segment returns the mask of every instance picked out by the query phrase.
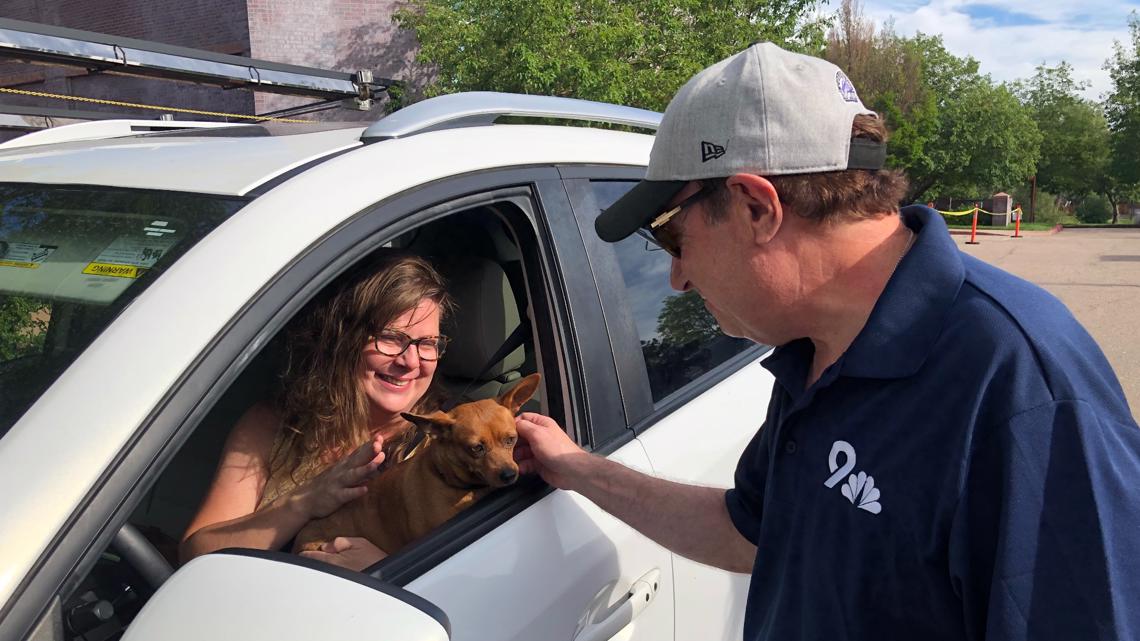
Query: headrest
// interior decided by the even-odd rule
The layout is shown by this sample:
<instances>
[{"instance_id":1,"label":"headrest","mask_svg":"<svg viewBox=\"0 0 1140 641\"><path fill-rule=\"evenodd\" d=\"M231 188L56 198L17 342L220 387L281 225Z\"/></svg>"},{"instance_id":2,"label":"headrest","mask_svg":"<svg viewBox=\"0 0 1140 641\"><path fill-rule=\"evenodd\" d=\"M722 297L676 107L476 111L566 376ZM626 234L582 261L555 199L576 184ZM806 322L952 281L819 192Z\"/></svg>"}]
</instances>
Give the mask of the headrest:
<instances>
[{"instance_id":1,"label":"headrest","mask_svg":"<svg viewBox=\"0 0 1140 641\"><path fill-rule=\"evenodd\" d=\"M474 256L466 256L437 263L448 282L448 289L456 305L456 311L446 323L443 332L451 338L447 351L439 364L440 372L446 376L473 379L517 327L520 321L516 301L506 274L500 265L490 260ZM479 378L484 381L495 379L506 373L521 368L525 359L525 351L520 347L492 367Z\"/></svg>"}]
</instances>

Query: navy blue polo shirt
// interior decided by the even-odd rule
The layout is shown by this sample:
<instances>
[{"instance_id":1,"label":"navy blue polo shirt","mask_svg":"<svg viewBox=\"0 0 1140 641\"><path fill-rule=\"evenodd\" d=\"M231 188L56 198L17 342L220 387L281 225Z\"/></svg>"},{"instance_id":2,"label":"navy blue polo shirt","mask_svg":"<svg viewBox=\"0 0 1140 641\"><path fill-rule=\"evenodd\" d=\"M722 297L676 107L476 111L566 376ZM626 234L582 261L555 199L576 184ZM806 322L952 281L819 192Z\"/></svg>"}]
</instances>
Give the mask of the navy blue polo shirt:
<instances>
[{"instance_id":1,"label":"navy blue polo shirt","mask_svg":"<svg viewBox=\"0 0 1140 641\"><path fill-rule=\"evenodd\" d=\"M843 356L805 390L814 345L805 338L778 348L763 364L777 377L765 424L743 453L726 503L735 526L758 547L745 619L744 640L1140 639L1140 432L1115 375L1097 345L1063 305L1045 291L958 251L939 215L924 207L907 207L901 216L918 237L878 300L867 324Z\"/></svg>"}]
</instances>

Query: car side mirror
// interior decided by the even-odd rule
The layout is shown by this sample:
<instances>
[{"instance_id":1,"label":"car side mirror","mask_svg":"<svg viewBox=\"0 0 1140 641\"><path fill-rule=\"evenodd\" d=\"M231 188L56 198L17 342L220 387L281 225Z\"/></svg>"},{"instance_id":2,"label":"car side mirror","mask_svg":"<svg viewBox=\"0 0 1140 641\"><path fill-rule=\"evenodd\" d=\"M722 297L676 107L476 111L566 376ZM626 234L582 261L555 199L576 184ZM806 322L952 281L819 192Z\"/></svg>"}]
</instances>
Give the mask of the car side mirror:
<instances>
[{"instance_id":1,"label":"car side mirror","mask_svg":"<svg viewBox=\"0 0 1140 641\"><path fill-rule=\"evenodd\" d=\"M229 640L271 639L275 641L366 638L384 641L447 641L450 637L450 623L442 610L415 594L360 573L284 553L247 550L228 550L196 558L174 573L146 604L125 632L124 641L178 641L194 639Z\"/></svg>"}]
</instances>

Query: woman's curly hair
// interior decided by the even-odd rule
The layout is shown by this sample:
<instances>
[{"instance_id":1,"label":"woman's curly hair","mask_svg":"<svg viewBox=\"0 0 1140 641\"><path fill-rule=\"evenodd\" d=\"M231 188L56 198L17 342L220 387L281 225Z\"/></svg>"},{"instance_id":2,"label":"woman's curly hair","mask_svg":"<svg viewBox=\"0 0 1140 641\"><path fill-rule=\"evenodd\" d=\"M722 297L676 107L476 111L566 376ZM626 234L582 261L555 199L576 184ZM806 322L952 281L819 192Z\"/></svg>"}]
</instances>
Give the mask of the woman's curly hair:
<instances>
[{"instance_id":1,"label":"woman's curly hair","mask_svg":"<svg viewBox=\"0 0 1140 641\"><path fill-rule=\"evenodd\" d=\"M403 251L383 249L375 255L375 259L341 279L337 285L308 304L286 331L287 360L281 377L277 403L283 423L270 463L270 478L287 469L293 484L303 483L335 459L372 437L369 428L370 404L357 379L364 346L373 335L425 299L434 301L440 308L442 322L453 306L443 278L426 259ZM386 461L400 461L413 434L410 429L400 437L385 439ZM412 411L425 412L433 402L430 388Z\"/></svg>"}]
</instances>

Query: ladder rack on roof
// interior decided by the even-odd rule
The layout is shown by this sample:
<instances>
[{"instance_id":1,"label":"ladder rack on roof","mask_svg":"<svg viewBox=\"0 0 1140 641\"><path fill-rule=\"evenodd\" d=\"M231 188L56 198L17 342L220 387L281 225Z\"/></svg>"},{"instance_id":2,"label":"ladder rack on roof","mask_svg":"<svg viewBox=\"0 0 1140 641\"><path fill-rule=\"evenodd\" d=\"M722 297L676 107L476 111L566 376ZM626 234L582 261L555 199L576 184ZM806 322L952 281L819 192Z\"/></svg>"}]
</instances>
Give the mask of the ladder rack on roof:
<instances>
[{"instance_id":1,"label":"ladder rack on roof","mask_svg":"<svg viewBox=\"0 0 1140 641\"><path fill-rule=\"evenodd\" d=\"M216 53L135 39L15 20L0 18L0 56L26 61L76 66L95 71L189 81L232 88L239 87L272 93L333 99L342 98L353 99L361 110L369 108L371 99L398 82L390 79L377 79L367 70L348 73L256 60L246 57Z\"/></svg>"},{"instance_id":2,"label":"ladder rack on roof","mask_svg":"<svg viewBox=\"0 0 1140 641\"><path fill-rule=\"evenodd\" d=\"M556 119L595 122L654 130L658 128L662 114L632 107L568 98L492 92L469 92L445 95L409 105L385 117L368 127L360 138L366 143L408 136L432 130L491 124L500 117L552 118Z\"/></svg>"}]
</instances>

